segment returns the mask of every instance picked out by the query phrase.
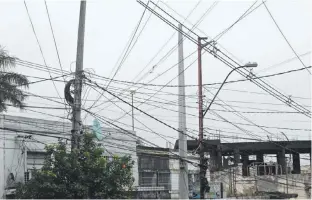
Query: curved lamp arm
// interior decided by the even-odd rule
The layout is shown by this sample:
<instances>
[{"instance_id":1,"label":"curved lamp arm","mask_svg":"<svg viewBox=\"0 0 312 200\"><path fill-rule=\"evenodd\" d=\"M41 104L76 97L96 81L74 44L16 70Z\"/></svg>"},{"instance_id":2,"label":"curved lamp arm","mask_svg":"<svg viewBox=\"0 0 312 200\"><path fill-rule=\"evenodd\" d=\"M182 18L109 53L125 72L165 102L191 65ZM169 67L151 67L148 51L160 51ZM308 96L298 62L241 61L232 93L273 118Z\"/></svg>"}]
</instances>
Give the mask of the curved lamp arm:
<instances>
[{"instance_id":1,"label":"curved lamp arm","mask_svg":"<svg viewBox=\"0 0 312 200\"><path fill-rule=\"evenodd\" d=\"M217 92L214 96L209 105L205 110L203 114L203 118L205 115L209 110L217 96L225 83L228 78L232 73L233 72L241 68L248 68L257 67L257 66L256 62L255 64L247 64L243 66L240 66L235 68L230 71L221 85Z\"/></svg>"},{"instance_id":2,"label":"curved lamp arm","mask_svg":"<svg viewBox=\"0 0 312 200\"><path fill-rule=\"evenodd\" d=\"M281 132L285 137L287 140L288 142L289 140L289 139L285 133L283 132Z\"/></svg>"}]
</instances>

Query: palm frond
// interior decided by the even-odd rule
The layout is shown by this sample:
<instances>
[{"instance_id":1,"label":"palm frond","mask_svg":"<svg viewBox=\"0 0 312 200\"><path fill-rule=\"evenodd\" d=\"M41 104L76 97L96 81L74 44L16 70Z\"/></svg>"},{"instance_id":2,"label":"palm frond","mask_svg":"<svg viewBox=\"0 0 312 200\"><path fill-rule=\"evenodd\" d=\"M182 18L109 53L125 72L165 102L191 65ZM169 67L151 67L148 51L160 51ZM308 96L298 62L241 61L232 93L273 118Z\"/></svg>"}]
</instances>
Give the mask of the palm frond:
<instances>
[{"instance_id":1,"label":"palm frond","mask_svg":"<svg viewBox=\"0 0 312 200\"><path fill-rule=\"evenodd\" d=\"M15 64L16 58L8 55L8 54L0 45L0 69L5 70L7 68L15 67Z\"/></svg>"},{"instance_id":2,"label":"palm frond","mask_svg":"<svg viewBox=\"0 0 312 200\"><path fill-rule=\"evenodd\" d=\"M7 106L6 106L5 102L9 102L10 103L15 107L22 109L26 106L25 105L23 102L24 101L26 97L22 95L16 95L21 93L21 91L15 91L13 92L1 92L2 95L0 95L1 96L0 103L0 111L5 111L7 110Z\"/></svg>"},{"instance_id":3,"label":"palm frond","mask_svg":"<svg viewBox=\"0 0 312 200\"><path fill-rule=\"evenodd\" d=\"M1 73L0 76L0 85L2 82L6 82L12 85L17 86L23 86L27 88L28 88L29 81L28 81L27 77L21 74L16 73L12 72L8 72L6 73Z\"/></svg>"},{"instance_id":4,"label":"palm frond","mask_svg":"<svg viewBox=\"0 0 312 200\"><path fill-rule=\"evenodd\" d=\"M10 93L11 95L15 95L17 99L20 99L21 101L25 100L26 96L22 90L8 83L4 82L3 81L0 85L0 91L3 92L5 93L3 94L8 94Z\"/></svg>"},{"instance_id":5,"label":"palm frond","mask_svg":"<svg viewBox=\"0 0 312 200\"><path fill-rule=\"evenodd\" d=\"M21 90L16 87L9 84L5 82L2 82L0 85L0 111L6 111L7 107L6 108L5 102L9 102L15 107L22 109L24 108L25 104L23 103L27 97L22 90Z\"/></svg>"},{"instance_id":6,"label":"palm frond","mask_svg":"<svg viewBox=\"0 0 312 200\"><path fill-rule=\"evenodd\" d=\"M23 103L27 97L27 95L20 89L17 87L22 86L28 89L29 83L27 77L21 74L16 73L12 72L8 72L7 69L15 66L15 64L16 58L8 55L8 54L0 45L0 112L8 110L7 109L6 102L10 102L13 106L22 109L24 108L25 104Z\"/></svg>"}]
</instances>

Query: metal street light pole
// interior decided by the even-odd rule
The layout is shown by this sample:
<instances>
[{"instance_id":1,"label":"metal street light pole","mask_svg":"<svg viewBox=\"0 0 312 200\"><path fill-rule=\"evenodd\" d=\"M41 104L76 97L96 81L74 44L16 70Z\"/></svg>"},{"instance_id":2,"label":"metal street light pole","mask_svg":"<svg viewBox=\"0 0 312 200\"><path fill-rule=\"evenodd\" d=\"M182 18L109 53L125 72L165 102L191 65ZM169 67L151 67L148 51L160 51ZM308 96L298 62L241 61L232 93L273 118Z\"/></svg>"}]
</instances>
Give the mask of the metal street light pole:
<instances>
[{"instance_id":1,"label":"metal street light pole","mask_svg":"<svg viewBox=\"0 0 312 200\"><path fill-rule=\"evenodd\" d=\"M203 141L203 117L204 119L203 110L203 105L202 84L202 54L201 52L203 48L212 43L214 42L212 41L207 42L203 44L200 42L209 38L205 37L198 37L198 95L199 115L199 145L200 165L200 199L204 199L205 192L209 186L209 185L208 181L206 177L207 164L207 160L206 158L205 160L203 148L204 150Z\"/></svg>"},{"instance_id":2,"label":"metal street light pole","mask_svg":"<svg viewBox=\"0 0 312 200\"><path fill-rule=\"evenodd\" d=\"M217 96L225 83L228 78L232 73L238 69L242 68L246 68L257 67L257 63L249 63L243 66L240 66L235 68L230 71L221 85L217 92L214 96L209 105L203 113L203 110L199 110L202 112L202 121L204 117L209 110ZM236 182L235 169L233 169L233 186L235 195L236 197ZM200 144L202 144L202 142L200 139ZM201 192L201 199L202 197L202 190ZM201 162L200 164L202 164Z\"/></svg>"},{"instance_id":3,"label":"metal street light pole","mask_svg":"<svg viewBox=\"0 0 312 200\"><path fill-rule=\"evenodd\" d=\"M198 93L199 115L199 143L200 165L200 198L204 200L205 191L207 185L209 188L209 184L206 178L206 168L207 170L204 154L203 147L204 149L203 142L203 120L205 115L211 106L216 97L225 83L228 78L231 74L231 73L240 68L257 67L257 63L249 63L243 66L240 66L233 69L227 76L224 81L215 95L213 99L210 103L208 107L204 113L203 106L202 84L202 56L201 51L205 46L209 45L212 41L202 44L200 41L208 39L205 37L198 37Z\"/></svg>"},{"instance_id":4,"label":"metal street light pole","mask_svg":"<svg viewBox=\"0 0 312 200\"><path fill-rule=\"evenodd\" d=\"M235 68L230 71L221 85L217 92L214 96L209 105L205 110L205 112L203 114L204 117L209 110L217 96L225 83L230 75L235 71L241 68L253 68L258 66L257 63L249 63L247 64L243 65L245 66L240 66Z\"/></svg>"}]
</instances>

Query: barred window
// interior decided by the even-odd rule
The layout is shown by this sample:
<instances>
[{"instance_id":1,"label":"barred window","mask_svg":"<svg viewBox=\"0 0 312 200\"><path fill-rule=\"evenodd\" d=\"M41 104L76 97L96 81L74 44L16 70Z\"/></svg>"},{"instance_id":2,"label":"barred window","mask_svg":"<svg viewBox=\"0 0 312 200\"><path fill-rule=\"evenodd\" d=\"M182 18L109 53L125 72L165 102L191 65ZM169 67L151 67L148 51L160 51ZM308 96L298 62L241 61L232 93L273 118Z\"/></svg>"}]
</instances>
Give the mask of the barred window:
<instances>
[{"instance_id":1,"label":"barred window","mask_svg":"<svg viewBox=\"0 0 312 200\"><path fill-rule=\"evenodd\" d=\"M139 172L139 185L142 187L162 187L162 186L166 189L170 189L171 183L170 176L170 172L159 172L156 171L152 172Z\"/></svg>"},{"instance_id":2,"label":"barred window","mask_svg":"<svg viewBox=\"0 0 312 200\"><path fill-rule=\"evenodd\" d=\"M158 186L164 186L165 189L170 189L171 182L170 177L170 173L168 172L159 172L158 175Z\"/></svg>"},{"instance_id":3,"label":"barred window","mask_svg":"<svg viewBox=\"0 0 312 200\"><path fill-rule=\"evenodd\" d=\"M139 175L139 184L140 186L149 187L156 186L157 182L156 175L154 172L140 172Z\"/></svg>"},{"instance_id":4,"label":"barred window","mask_svg":"<svg viewBox=\"0 0 312 200\"><path fill-rule=\"evenodd\" d=\"M140 158L140 168L145 169L153 169L154 164L154 160L150 157L144 157Z\"/></svg>"},{"instance_id":5,"label":"barred window","mask_svg":"<svg viewBox=\"0 0 312 200\"><path fill-rule=\"evenodd\" d=\"M153 156L148 157L144 157L146 156L140 158L140 168L143 169L149 169L160 170L169 169L169 158L151 157Z\"/></svg>"}]
</instances>

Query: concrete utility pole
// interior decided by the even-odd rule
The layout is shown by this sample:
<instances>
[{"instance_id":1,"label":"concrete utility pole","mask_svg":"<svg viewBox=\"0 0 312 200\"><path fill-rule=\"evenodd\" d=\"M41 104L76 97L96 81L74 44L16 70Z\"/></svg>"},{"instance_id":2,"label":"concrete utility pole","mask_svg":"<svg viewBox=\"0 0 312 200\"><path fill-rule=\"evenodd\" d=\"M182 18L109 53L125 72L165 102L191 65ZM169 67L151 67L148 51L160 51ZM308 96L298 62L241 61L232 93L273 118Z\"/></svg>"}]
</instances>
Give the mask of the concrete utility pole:
<instances>
[{"instance_id":1,"label":"concrete utility pole","mask_svg":"<svg viewBox=\"0 0 312 200\"><path fill-rule=\"evenodd\" d=\"M204 199L205 191L204 187L206 179L205 175L206 173L205 167L202 165L205 165L204 159L203 142L203 104L202 85L202 68L201 51L204 45L201 44L201 40L208 39L206 38L198 37L198 95L199 115L199 141L200 161L200 198L203 199Z\"/></svg>"},{"instance_id":2,"label":"concrete utility pole","mask_svg":"<svg viewBox=\"0 0 312 200\"><path fill-rule=\"evenodd\" d=\"M134 133L134 106L133 108L134 103L133 99L135 91L136 90L131 90L130 93L131 93L132 105L132 130Z\"/></svg>"},{"instance_id":3,"label":"concrete utility pole","mask_svg":"<svg viewBox=\"0 0 312 200\"><path fill-rule=\"evenodd\" d=\"M76 66L75 78L74 87L74 101L73 110L72 131L72 150L79 148L79 144L81 125L81 98L83 71L83 59L84 43L85 23L86 5L86 1L82 0L80 3L80 14L79 18L78 37L77 45Z\"/></svg>"},{"instance_id":4,"label":"concrete utility pole","mask_svg":"<svg viewBox=\"0 0 312 200\"><path fill-rule=\"evenodd\" d=\"M186 124L186 119L185 96L185 89L184 68L183 45L182 26L183 25L179 24L178 47L178 59L179 65L178 67L179 93L178 99L179 103L179 154L180 158L186 159L187 157L187 147ZM180 163L179 186L179 198L182 199L188 199L189 197L188 180L188 169L187 164L184 160L180 159Z\"/></svg>"}]
</instances>

